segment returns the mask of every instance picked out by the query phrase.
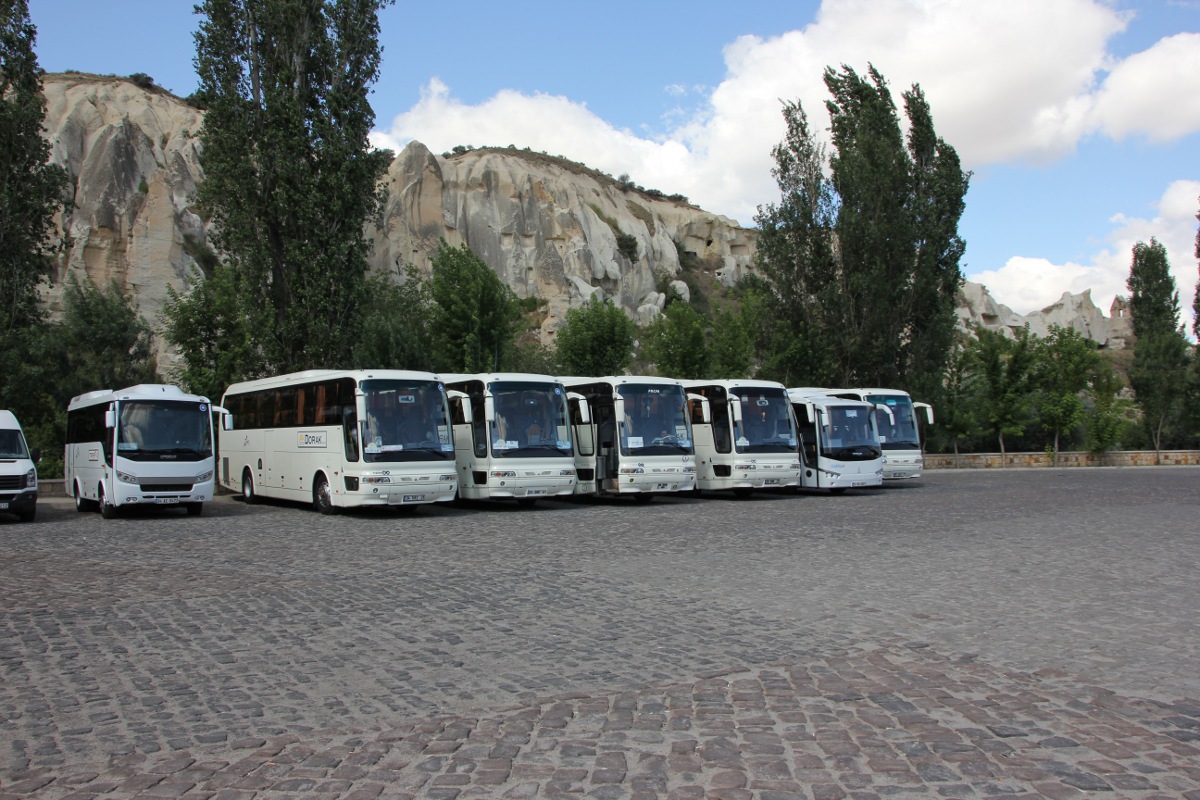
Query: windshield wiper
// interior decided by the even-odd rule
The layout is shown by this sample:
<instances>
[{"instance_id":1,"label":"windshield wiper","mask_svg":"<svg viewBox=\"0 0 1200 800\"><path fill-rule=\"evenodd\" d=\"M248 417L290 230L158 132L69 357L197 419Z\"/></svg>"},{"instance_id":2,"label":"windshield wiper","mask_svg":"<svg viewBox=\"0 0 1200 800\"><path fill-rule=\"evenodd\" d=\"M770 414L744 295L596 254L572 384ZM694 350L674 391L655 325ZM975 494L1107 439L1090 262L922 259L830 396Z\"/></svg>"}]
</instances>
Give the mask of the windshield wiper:
<instances>
[{"instance_id":1,"label":"windshield wiper","mask_svg":"<svg viewBox=\"0 0 1200 800\"><path fill-rule=\"evenodd\" d=\"M513 448L503 451L509 453L533 450L548 450L567 455L572 452L566 449L560 448L558 446L546 443L539 444L530 444L515 448Z\"/></svg>"}]
</instances>

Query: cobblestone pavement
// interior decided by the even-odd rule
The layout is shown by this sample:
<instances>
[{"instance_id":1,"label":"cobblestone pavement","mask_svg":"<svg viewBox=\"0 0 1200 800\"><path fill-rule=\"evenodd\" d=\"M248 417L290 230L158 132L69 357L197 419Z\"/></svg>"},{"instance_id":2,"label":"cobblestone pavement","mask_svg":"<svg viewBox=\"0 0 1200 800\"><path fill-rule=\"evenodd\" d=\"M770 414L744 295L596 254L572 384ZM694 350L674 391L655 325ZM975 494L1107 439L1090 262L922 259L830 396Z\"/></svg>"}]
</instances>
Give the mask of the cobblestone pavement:
<instances>
[{"instance_id":1,"label":"cobblestone pavement","mask_svg":"<svg viewBox=\"0 0 1200 800\"><path fill-rule=\"evenodd\" d=\"M105 520L57 500L43 503L33 525L0 520L0 800L15 798L617 798L786 798L1200 798L1200 590L1195 575L1200 468L930 472L918 482L844 495L661 498L647 507L621 501L546 502L531 510L497 503L324 517L285 503L254 506L223 496L194 519L178 511Z\"/></svg>"}]
</instances>

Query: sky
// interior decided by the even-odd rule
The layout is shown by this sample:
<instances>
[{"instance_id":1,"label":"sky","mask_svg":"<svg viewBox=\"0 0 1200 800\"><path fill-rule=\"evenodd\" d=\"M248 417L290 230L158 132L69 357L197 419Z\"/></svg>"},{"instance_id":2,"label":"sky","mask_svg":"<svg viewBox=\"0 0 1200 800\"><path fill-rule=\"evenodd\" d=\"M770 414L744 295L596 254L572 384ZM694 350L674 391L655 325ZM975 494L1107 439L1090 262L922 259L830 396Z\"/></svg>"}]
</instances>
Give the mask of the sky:
<instances>
[{"instance_id":1,"label":"sky","mask_svg":"<svg viewBox=\"0 0 1200 800\"><path fill-rule=\"evenodd\" d=\"M926 95L938 134L955 149L972 176L959 231L966 243L962 272L1018 313L1027 314L1057 301L1063 293L1089 290L1103 313L1126 288L1133 244L1155 238L1166 247L1189 329L1198 274L1195 244L1200 206L1200 0L764 0L571 4L534 0L505 4L487 0L416 4L402 0L381 13L382 67L371 98L376 117L372 143L397 151L414 139L440 154L457 145L518 146L560 155L668 194L683 194L699 207L752 227L758 206L779 201L770 150L783 139L782 101L799 101L822 136L828 128L823 70L846 65L863 75L871 64L886 77L902 117L902 92L917 83ZM121 75L143 73L181 97L195 91L193 0L29 0L41 68Z\"/></svg>"}]
</instances>

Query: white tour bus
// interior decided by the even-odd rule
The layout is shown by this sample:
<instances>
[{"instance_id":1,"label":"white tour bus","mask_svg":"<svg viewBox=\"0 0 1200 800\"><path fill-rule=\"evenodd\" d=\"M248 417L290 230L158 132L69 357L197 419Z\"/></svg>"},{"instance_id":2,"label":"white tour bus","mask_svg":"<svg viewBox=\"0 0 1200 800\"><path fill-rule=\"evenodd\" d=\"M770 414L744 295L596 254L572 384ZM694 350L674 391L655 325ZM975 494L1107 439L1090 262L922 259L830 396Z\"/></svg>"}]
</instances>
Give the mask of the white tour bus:
<instances>
[{"instance_id":1,"label":"white tour bus","mask_svg":"<svg viewBox=\"0 0 1200 800\"><path fill-rule=\"evenodd\" d=\"M129 505L184 505L190 515L198 515L214 493L214 465L212 423L213 408L207 398L185 393L174 385L143 384L116 391L99 389L73 398L68 405L64 469L66 495L74 497L77 510L84 511L98 507L105 519L115 516L121 507Z\"/></svg>"},{"instance_id":2,"label":"white tour bus","mask_svg":"<svg viewBox=\"0 0 1200 800\"><path fill-rule=\"evenodd\" d=\"M791 388L788 392L800 429L801 451L804 464L801 487L826 489L839 494L850 488L878 487L882 484L884 460L878 434L877 411L886 418L890 411L885 407L880 410L870 403L831 395L825 389L807 388Z\"/></svg>"},{"instance_id":3,"label":"white tour bus","mask_svg":"<svg viewBox=\"0 0 1200 800\"><path fill-rule=\"evenodd\" d=\"M836 396L866 401L877 406L886 406L891 412L890 416L881 409L877 409L876 417L884 460L884 480L919 478L923 468L923 444L918 423L917 410L923 410L927 424L934 424L932 407L924 403L914 403L908 393L902 390L879 388L843 388L825 390Z\"/></svg>"},{"instance_id":4,"label":"white tour bus","mask_svg":"<svg viewBox=\"0 0 1200 800\"><path fill-rule=\"evenodd\" d=\"M443 375L448 391L454 430L455 455L459 476L459 497L466 499L489 499L512 498L522 505L531 506L541 497L565 495L570 497L575 491L576 473L566 392L559 379L546 375L519 373L485 373L468 375Z\"/></svg>"},{"instance_id":5,"label":"white tour bus","mask_svg":"<svg viewBox=\"0 0 1200 800\"><path fill-rule=\"evenodd\" d=\"M749 495L756 489L775 489L799 485L801 470L796 422L786 389L781 383L757 380L691 380L683 382L689 394L697 464L697 487L701 490L731 490L738 495Z\"/></svg>"},{"instance_id":6,"label":"white tour bus","mask_svg":"<svg viewBox=\"0 0 1200 800\"><path fill-rule=\"evenodd\" d=\"M454 451L444 384L438 376L425 372L394 370L312 370L230 385L222 402L226 413L220 427L220 484L253 503L258 496L312 503L319 512L330 515L340 508L367 506L404 506L453 500L456 489Z\"/></svg>"},{"instance_id":7,"label":"white tour bus","mask_svg":"<svg viewBox=\"0 0 1200 800\"><path fill-rule=\"evenodd\" d=\"M612 376L600 378L566 377L560 378L569 393L578 478L576 494L631 495L638 501L649 502L655 494L694 490L696 471L692 434L685 390L681 382L670 378L634 376Z\"/></svg>"}]
</instances>

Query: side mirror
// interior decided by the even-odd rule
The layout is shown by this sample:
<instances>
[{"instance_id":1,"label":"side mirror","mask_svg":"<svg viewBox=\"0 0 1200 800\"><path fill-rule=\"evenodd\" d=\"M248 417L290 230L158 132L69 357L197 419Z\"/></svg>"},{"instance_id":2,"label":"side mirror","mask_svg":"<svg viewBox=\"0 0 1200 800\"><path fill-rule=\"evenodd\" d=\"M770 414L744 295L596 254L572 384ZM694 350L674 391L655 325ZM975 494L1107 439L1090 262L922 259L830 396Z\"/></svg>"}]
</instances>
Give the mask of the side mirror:
<instances>
[{"instance_id":1,"label":"side mirror","mask_svg":"<svg viewBox=\"0 0 1200 800\"><path fill-rule=\"evenodd\" d=\"M484 399L484 411L485 421L490 422L495 422L496 418L495 403L495 398L487 395Z\"/></svg>"},{"instance_id":2,"label":"side mirror","mask_svg":"<svg viewBox=\"0 0 1200 800\"><path fill-rule=\"evenodd\" d=\"M931 405L924 403L914 403L914 408L919 408L924 410L927 421L930 425L934 424L933 410Z\"/></svg>"},{"instance_id":3,"label":"side mirror","mask_svg":"<svg viewBox=\"0 0 1200 800\"><path fill-rule=\"evenodd\" d=\"M39 463L41 459L41 455L40 448L30 448L30 459L35 463Z\"/></svg>"},{"instance_id":4,"label":"side mirror","mask_svg":"<svg viewBox=\"0 0 1200 800\"><path fill-rule=\"evenodd\" d=\"M114 412L110 407L105 413L105 428L111 429L115 427L115 416Z\"/></svg>"},{"instance_id":5,"label":"side mirror","mask_svg":"<svg viewBox=\"0 0 1200 800\"><path fill-rule=\"evenodd\" d=\"M590 424L590 409L583 394L573 393L568 393L568 402L573 404L578 409L578 413L580 424Z\"/></svg>"},{"instance_id":6,"label":"side mirror","mask_svg":"<svg viewBox=\"0 0 1200 800\"><path fill-rule=\"evenodd\" d=\"M735 422L740 423L743 421L740 398L730 394L729 399L729 406L732 412L732 415Z\"/></svg>"}]
</instances>

